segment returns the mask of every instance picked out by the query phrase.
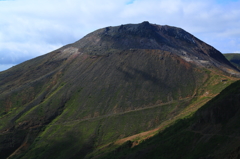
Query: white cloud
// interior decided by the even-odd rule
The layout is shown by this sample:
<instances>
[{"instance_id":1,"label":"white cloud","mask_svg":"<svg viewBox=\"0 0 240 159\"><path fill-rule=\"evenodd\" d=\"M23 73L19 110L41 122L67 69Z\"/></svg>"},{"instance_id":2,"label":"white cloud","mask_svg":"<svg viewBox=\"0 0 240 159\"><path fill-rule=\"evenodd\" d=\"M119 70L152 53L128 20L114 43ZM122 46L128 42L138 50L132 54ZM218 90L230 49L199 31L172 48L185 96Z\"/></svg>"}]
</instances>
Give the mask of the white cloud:
<instances>
[{"instance_id":1,"label":"white cloud","mask_svg":"<svg viewBox=\"0 0 240 159\"><path fill-rule=\"evenodd\" d=\"M235 51L232 53L240 53L240 51Z\"/></svg>"},{"instance_id":2,"label":"white cloud","mask_svg":"<svg viewBox=\"0 0 240 159\"><path fill-rule=\"evenodd\" d=\"M0 64L5 63L18 63L22 61L51 51L63 45L74 42L90 32L102 27L119 25L129 23L139 23L146 20L152 23L163 25L170 25L180 27L189 32L223 52L233 52L240 49L239 29L240 27L240 1L198 0L120 0L116 1L108 0L91 0L87 1L71 0L33 0L17 0L13 1L0 1L0 56L5 57L4 61L0 59Z\"/></svg>"}]
</instances>

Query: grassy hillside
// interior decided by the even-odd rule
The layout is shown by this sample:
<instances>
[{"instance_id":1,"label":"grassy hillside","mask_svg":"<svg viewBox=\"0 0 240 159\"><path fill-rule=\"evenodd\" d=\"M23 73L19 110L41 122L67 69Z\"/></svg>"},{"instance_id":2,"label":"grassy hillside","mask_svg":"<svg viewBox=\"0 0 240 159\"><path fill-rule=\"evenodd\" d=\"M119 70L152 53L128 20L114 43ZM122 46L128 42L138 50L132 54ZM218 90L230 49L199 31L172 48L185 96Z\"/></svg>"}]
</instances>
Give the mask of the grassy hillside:
<instances>
[{"instance_id":1,"label":"grassy hillside","mask_svg":"<svg viewBox=\"0 0 240 159\"><path fill-rule=\"evenodd\" d=\"M203 98L210 99L234 80L226 76L203 69L198 68L190 64L167 52L163 52L155 50L140 50L138 51L130 50L121 53L120 55L116 54L109 56L103 56L95 57L82 55L78 58L71 59L70 57L64 61L60 61L62 65L57 65L52 61L46 61L42 58L34 63L39 63L39 68L47 66L40 65L48 63L49 67L53 67L52 72L44 75L44 72L36 72L33 81L24 85L19 85L9 82L5 83L1 88L12 87L13 92L6 91L2 94L0 102L6 107L1 109L2 113L1 117L2 143L6 144L1 150L7 156L11 154L18 156L18 154L24 154L23 158L47 158L67 158L90 153L100 146L116 140L156 128L163 122L173 118L184 111L190 104ZM33 70L29 70L25 69L24 75L17 79L23 82L28 79ZM24 70L24 67L28 68L30 64L27 62L20 65L21 67L11 69L10 71L17 72ZM57 57L57 51L46 56ZM188 109L188 113L195 110L200 106L196 105L194 110ZM20 137L15 135L15 133L21 135ZM17 77L17 73L13 74ZM15 150L20 147L20 150Z\"/></svg>"},{"instance_id":2,"label":"grassy hillside","mask_svg":"<svg viewBox=\"0 0 240 159\"><path fill-rule=\"evenodd\" d=\"M240 69L240 54L236 53L232 54L224 54L225 57L234 65L239 69Z\"/></svg>"},{"instance_id":3,"label":"grassy hillside","mask_svg":"<svg viewBox=\"0 0 240 159\"><path fill-rule=\"evenodd\" d=\"M238 158L240 153L239 149L240 145L240 131L239 127L240 119L239 117L240 113L240 81L237 81L225 89L217 96L202 107L195 113L183 119L177 121L171 126L160 132L156 135L142 142L138 145L134 147L134 140L128 141L105 155L100 155L95 158L105 158L103 159L112 158L154 158L163 159L168 158L177 159L181 158L185 159L208 158L214 159L221 158L229 158L233 159Z\"/></svg>"}]
</instances>

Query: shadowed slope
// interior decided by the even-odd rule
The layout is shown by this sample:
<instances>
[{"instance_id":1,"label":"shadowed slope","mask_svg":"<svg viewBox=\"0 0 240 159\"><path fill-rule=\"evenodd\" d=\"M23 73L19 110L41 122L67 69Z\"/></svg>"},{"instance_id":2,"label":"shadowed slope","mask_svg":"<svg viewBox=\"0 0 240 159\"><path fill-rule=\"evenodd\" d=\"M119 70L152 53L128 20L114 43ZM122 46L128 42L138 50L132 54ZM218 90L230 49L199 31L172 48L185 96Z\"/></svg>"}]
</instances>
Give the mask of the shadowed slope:
<instances>
[{"instance_id":1,"label":"shadowed slope","mask_svg":"<svg viewBox=\"0 0 240 159\"><path fill-rule=\"evenodd\" d=\"M233 54L224 54L225 57L234 65L239 69L240 69L240 54L235 53Z\"/></svg>"}]
</instances>

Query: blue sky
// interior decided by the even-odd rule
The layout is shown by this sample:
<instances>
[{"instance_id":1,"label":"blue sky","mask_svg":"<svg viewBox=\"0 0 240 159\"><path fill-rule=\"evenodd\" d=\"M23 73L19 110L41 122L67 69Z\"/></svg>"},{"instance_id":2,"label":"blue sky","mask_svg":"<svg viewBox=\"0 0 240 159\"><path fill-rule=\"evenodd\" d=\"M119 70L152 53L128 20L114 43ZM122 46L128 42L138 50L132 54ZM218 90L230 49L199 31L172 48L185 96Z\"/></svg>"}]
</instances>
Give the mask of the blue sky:
<instances>
[{"instance_id":1,"label":"blue sky","mask_svg":"<svg viewBox=\"0 0 240 159\"><path fill-rule=\"evenodd\" d=\"M97 29L108 26L114 26L131 23L140 23L144 21L148 21L155 24L176 26L182 28L211 45L223 53L235 53L240 52L240 0L120 0L116 1L110 0L36 0L0 0L0 71L27 60L47 53L64 45L75 42L87 34Z\"/></svg>"}]
</instances>

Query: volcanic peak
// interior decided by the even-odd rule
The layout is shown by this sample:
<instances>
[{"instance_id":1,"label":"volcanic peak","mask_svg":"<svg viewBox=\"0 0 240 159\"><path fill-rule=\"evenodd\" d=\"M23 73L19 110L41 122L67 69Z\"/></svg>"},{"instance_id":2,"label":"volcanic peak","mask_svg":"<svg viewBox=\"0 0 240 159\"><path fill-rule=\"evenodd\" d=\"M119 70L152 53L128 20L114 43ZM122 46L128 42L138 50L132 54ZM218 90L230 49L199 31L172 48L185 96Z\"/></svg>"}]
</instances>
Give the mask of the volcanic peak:
<instances>
[{"instance_id":1,"label":"volcanic peak","mask_svg":"<svg viewBox=\"0 0 240 159\"><path fill-rule=\"evenodd\" d=\"M238 70L216 49L200 40L191 34L180 28L170 26L166 25L160 25L152 24L146 21L139 24L130 24L122 25L114 27L108 27L97 30L87 35L70 46L77 48L82 52L86 54L93 55L106 55L106 56L117 53L117 52L126 50L155 49L169 52L174 54L180 57L184 60L206 68L215 68L215 67L231 74L238 74Z\"/></svg>"},{"instance_id":2,"label":"volcanic peak","mask_svg":"<svg viewBox=\"0 0 240 159\"><path fill-rule=\"evenodd\" d=\"M98 48L98 46L104 47L108 47L120 49L162 49L167 51L170 50L163 46L173 47L176 45L174 41L179 40L183 41L192 45L196 45L195 41L193 36L182 29L174 27L167 26L167 25L163 26L154 24L150 24L149 22L145 22L138 24L132 24L122 25L115 27L108 27L100 29L94 32L89 34L82 39L76 42L74 46L81 48L86 48L93 47Z\"/></svg>"}]
</instances>

